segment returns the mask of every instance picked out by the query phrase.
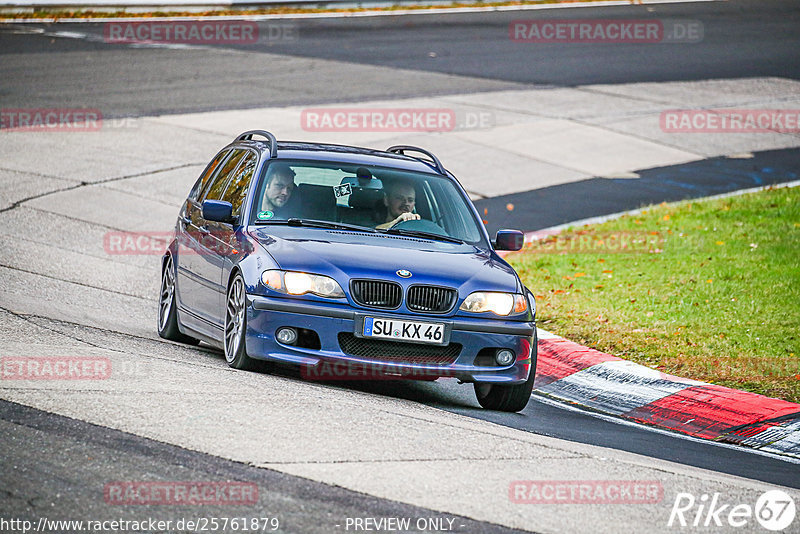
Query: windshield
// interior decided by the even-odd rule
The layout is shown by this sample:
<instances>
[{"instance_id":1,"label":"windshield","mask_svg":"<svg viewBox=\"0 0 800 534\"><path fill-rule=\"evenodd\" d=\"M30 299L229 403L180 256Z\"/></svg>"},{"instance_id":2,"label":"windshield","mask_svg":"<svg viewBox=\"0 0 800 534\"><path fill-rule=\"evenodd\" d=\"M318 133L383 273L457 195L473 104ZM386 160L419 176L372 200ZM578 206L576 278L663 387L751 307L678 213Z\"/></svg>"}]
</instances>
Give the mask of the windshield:
<instances>
[{"instance_id":1,"label":"windshield","mask_svg":"<svg viewBox=\"0 0 800 534\"><path fill-rule=\"evenodd\" d=\"M342 164L293 160L271 161L262 174L253 202L250 224L292 224L327 226L323 223L333 223L348 227L432 237L441 236L450 240L485 245L476 219L468 202L450 180L436 175L372 166L351 166Z\"/></svg>"}]
</instances>

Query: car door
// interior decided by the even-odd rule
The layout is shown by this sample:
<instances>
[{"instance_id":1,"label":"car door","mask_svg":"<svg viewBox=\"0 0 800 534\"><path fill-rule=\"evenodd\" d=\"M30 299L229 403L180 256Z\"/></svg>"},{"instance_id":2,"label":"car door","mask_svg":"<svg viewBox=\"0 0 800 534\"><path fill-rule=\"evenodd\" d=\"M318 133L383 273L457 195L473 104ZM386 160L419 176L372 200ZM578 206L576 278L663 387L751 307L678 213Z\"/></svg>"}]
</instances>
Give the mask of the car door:
<instances>
[{"instance_id":1,"label":"car door","mask_svg":"<svg viewBox=\"0 0 800 534\"><path fill-rule=\"evenodd\" d=\"M244 149L234 149L221 166L220 170L206 186L199 196L190 213L191 232L187 239L192 251L183 258L187 276L191 281L190 311L195 319L193 326L202 332L215 338L221 337L221 322L215 311L219 293L220 269L222 264L218 254L215 237L209 223L202 216L202 201L207 200L219 200L229 180L248 151Z\"/></svg>"},{"instance_id":2,"label":"car door","mask_svg":"<svg viewBox=\"0 0 800 534\"><path fill-rule=\"evenodd\" d=\"M192 265L198 252L198 240L200 235L201 213L199 201L218 175L223 163L230 155L232 151L224 148L209 164L196 182L188 196L181 210L176 227L177 246L177 256L175 260L177 275L176 293L178 307L184 312L188 311L194 313L197 306L195 301L199 283L193 275Z\"/></svg>"},{"instance_id":3,"label":"car door","mask_svg":"<svg viewBox=\"0 0 800 534\"><path fill-rule=\"evenodd\" d=\"M242 223L241 216L244 211L244 206L258 163L258 156L256 152L249 152L244 158L227 184L225 191L220 200L230 202L232 206L232 216L238 220L232 224L220 222L207 222L208 226L215 241L215 250L218 254L219 262L219 292L215 310L211 310L212 314L220 318L223 326L226 312L227 284L230 273L237 259L247 252L249 244L237 230Z\"/></svg>"},{"instance_id":4,"label":"car door","mask_svg":"<svg viewBox=\"0 0 800 534\"><path fill-rule=\"evenodd\" d=\"M197 276L203 287L198 293L197 312L203 319L220 328L224 325L225 318L222 307L222 303L226 295L227 287L223 277L223 271L231 251L229 244L234 225L204 220L200 230L203 236L199 243L201 252L198 256L195 266ZM220 175L220 180L210 187L203 200L223 200L230 201L226 196L227 191L241 183L242 177L247 174L246 169L251 166L253 161L257 161L256 152L240 148L231 158L231 162L236 159L236 166L226 164ZM234 216L239 214L234 205Z\"/></svg>"}]
</instances>

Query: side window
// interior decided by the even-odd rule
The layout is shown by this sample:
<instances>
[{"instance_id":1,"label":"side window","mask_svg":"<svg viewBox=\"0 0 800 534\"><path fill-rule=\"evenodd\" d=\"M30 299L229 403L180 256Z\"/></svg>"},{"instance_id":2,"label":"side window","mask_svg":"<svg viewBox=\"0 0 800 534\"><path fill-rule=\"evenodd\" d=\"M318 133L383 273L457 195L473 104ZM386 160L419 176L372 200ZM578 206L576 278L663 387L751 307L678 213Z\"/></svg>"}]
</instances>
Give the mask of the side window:
<instances>
[{"instance_id":1,"label":"side window","mask_svg":"<svg viewBox=\"0 0 800 534\"><path fill-rule=\"evenodd\" d=\"M211 182L204 195L202 200L220 200L222 196L224 189L230 175L235 169L247 151L243 149L237 149L225 163L220 171Z\"/></svg>"},{"instance_id":2,"label":"side window","mask_svg":"<svg viewBox=\"0 0 800 534\"><path fill-rule=\"evenodd\" d=\"M219 153L196 182L189 195L190 200L197 201L202 190L204 190L210 179L214 174L214 172L220 164L230 152L230 150L224 150Z\"/></svg>"},{"instance_id":3,"label":"side window","mask_svg":"<svg viewBox=\"0 0 800 534\"><path fill-rule=\"evenodd\" d=\"M237 218L241 211L242 206L249 189L250 184L258 161L257 155L250 151L236 171L236 173L230 181L221 200L232 203L232 215Z\"/></svg>"}]
</instances>

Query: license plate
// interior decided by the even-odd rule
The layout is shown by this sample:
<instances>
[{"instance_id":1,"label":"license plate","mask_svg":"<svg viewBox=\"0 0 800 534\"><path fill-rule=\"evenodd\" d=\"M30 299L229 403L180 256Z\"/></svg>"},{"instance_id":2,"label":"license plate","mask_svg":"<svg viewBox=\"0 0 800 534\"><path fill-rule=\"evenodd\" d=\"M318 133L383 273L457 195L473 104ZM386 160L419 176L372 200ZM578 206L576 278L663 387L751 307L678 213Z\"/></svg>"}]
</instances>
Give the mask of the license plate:
<instances>
[{"instance_id":1,"label":"license plate","mask_svg":"<svg viewBox=\"0 0 800 534\"><path fill-rule=\"evenodd\" d=\"M440 323L428 323L381 318L365 317L362 335L365 337L369 337L402 341L410 341L422 343L439 344L443 343L445 331L445 325Z\"/></svg>"}]
</instances>

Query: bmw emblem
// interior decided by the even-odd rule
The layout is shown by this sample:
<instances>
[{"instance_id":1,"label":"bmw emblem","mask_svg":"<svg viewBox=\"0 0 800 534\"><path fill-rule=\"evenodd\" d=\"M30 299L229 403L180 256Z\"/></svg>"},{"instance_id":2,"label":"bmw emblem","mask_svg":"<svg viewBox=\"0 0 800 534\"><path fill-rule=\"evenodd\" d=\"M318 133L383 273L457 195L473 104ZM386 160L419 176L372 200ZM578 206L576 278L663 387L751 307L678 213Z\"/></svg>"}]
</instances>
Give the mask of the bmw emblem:
<instances>
[{"instance_id":1,"label":"bmw emblem","mask_svg":"<svg viewBox=\"0 0 800 534\"><path fill-rule=\"evenodd\" d=\"M397 275L403 278L408 278L412 276L412 274L409 270L401 269L397 271L396 272Z\"/></svg>"}]
</instances>

